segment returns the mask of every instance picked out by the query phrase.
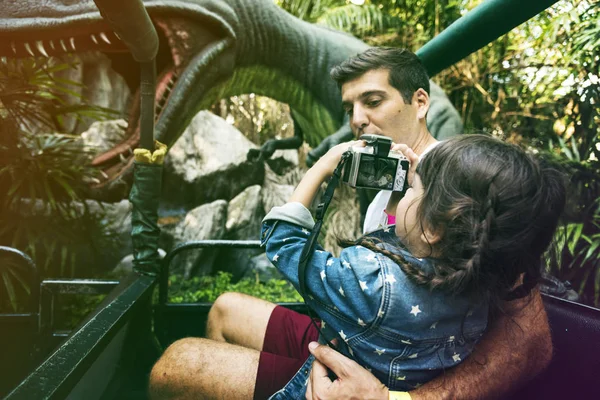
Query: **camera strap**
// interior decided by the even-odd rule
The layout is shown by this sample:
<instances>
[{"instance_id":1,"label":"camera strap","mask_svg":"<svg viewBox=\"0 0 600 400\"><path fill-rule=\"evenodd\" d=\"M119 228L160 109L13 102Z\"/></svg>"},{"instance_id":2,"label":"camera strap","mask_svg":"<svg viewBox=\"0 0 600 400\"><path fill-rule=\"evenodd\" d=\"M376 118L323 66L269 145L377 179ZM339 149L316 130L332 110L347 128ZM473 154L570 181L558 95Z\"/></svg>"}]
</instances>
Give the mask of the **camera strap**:
<instances>
[{"instance_id":1,"label":"camera strap","mask_svg":"<svg viewBox=\"0 0 600 400\"><path fill-rule=\"evenodd\" d=\"M343 154L340 162L335 169L332 176L329 181L320 202L317 207L315 224L303 248L300 258L298 268L298 276L300 293L305 300L309 294L306 285L306 268L312 258L314 251L322 225L325 213L333 197L334 192L339 182L345 162L351 157L351 152L348 151ZM315 322L315 317L309 305L307 305L309 315L313 324L330 347L336 348L325 335L325 334Z\"/></svg>"}]
</instances>

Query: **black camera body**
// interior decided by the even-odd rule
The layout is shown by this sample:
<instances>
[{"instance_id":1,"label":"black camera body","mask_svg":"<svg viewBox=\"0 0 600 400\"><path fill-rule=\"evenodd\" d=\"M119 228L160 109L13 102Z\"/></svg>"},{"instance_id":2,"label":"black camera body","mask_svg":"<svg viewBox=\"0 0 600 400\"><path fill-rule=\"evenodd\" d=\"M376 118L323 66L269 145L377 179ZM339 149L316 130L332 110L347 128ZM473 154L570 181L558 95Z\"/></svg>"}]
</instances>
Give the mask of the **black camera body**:
<instances>
[{"instance_id":1,"label":"black camera body","mask_svg":"<svg viewBox=\"0 0 600 400\"><path fill-rule=\"evenodd\" d=\"M369 134L360 136L360 140L366 140L366 147L350 147L352 157L345 164L342 174L342 181L355 188L362 188L403 192L407 189L407 174L410 166L409 161L402 153L391 151L392 140L384 136Z\"/></svg>"}]
</instances>

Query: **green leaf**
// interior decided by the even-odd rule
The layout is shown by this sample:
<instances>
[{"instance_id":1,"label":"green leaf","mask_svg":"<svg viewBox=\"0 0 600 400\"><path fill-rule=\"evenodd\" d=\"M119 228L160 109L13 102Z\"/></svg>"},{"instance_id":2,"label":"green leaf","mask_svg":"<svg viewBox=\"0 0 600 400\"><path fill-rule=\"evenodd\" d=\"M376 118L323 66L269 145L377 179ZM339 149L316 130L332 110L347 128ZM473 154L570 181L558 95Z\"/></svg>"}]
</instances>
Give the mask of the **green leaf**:
<instances>
[{"instance_id":1,"label":"green leaf","mask_svg":"<svg viewBox=\"0 0 600 400\"><path fill-rule=\"evenodd\" d=\"M18 304L16 295L11 281L6 271L2 269L1 274L2 272L2 280L6 289L6 292L8 296L10 305L11 305L13 312L17 312L18 308Z\"/></svg>"},{"instance_id":2,"label":"green leaf","mask_svg":"<svg viewBox=\"0 0 600 400\"><path fill-rule=\"evenodd\" d=\"M584 263L590 259L600 244L600 241L594 241L596 242L592 242L590 247L589 247L587 252L584 258ZM596 255L596 260L598 257L598 255Z\"/></svg>"},{"instance_id":3,"label":"green leaf","mask_svg":"<svg viewBox=\"0 0 600 400\"><path fill-rule=\"evenodd\" d=\"M18 281L27 294L28 296L31 292L31 290L29 282L26 282L21 275L17 273L14 269L9 267L7 270L14 278L14 279Z\"/></svg>"},{"instance_id":4,"label":"green leaf","mask_svg":"<svg viewBox=\"0 0 600 400\"><path fill-rule=\"evenodd\" d=\"M568 248L571 254L574 255L575 253L575 248L580 239L582 232L583 228L583 224L569 224L567 227L567 237L571 236L572 233L573 237L568 241Z\"/></svg>"}]
</instances>

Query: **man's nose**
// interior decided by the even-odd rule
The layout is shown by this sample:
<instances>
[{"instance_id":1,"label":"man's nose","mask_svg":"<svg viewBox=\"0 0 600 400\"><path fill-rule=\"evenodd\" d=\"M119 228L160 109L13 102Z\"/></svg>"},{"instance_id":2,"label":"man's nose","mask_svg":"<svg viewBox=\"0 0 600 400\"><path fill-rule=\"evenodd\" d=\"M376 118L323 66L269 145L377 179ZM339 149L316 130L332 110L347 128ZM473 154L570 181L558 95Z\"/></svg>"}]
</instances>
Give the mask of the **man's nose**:
<instances>
[{"instance_id":1,"label":"man's nose","mask_svg":"<svg viewBox=\"0 0 600 400\"><path fill-rule=\"evenodd\" d=\"M368 115L363 108L359 106L355 106L353 109L352 124L356 131L360 133L369 123Z\"/></svg>"}]
</instances>

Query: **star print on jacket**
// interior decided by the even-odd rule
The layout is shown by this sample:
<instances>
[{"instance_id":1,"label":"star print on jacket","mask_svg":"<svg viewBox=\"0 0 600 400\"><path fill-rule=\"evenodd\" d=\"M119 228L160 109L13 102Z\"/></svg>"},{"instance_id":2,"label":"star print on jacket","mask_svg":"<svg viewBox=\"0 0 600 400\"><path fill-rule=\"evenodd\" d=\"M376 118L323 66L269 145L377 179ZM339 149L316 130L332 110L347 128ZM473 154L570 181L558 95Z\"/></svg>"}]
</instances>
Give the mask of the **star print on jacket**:
<instances>
[{"instance_id":1,"label":"star print on jacket","mask_svg":"<svg viewBox=\"0 0 600 400\"><path fill-rule=\"evenodd\" d=\"M412 314L416 317L418 314L422 312L419 308L419 305L415 305L417 306L412 306L412 310L409 312Z\"/></svg>"}]
</instances>

